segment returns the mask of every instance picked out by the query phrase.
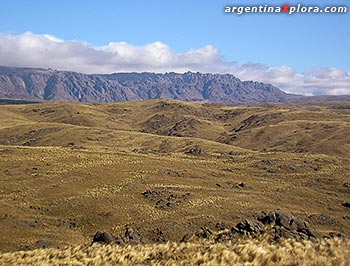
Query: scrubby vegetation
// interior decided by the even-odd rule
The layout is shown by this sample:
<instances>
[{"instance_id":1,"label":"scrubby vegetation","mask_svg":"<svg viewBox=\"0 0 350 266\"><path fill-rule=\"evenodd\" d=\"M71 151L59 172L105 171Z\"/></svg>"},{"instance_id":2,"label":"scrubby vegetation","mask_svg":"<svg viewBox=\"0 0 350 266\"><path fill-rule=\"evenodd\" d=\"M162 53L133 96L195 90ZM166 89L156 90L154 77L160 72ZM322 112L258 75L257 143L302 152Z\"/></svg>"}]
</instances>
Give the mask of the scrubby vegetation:
<instances>
[{"instance_id":1,"label":"scrubby vegetation","mask_svg":"<svg viewBox=\"0 0 350 266\"><path fill-rule=\"evenodd\" d=\"M307 241L285 240L273 244L265 240L257 239L247 239L236 242L218 243L212 243L208 241L204 241L196 243L178 243L170 242L163 244L154 244L130 246L105 245L95 244L91 246L79 246L62 249L42 249L31 251L22 251L11 253L0 254L0 263L4 265L95 265L202 265L247 265L272 266L276 265L295 266L299 265L318 266L345 266L350 264L350 258L349 254L350 244L350 240L334 239L322 240L317 242Z\"/></svg>"}]
</instances>

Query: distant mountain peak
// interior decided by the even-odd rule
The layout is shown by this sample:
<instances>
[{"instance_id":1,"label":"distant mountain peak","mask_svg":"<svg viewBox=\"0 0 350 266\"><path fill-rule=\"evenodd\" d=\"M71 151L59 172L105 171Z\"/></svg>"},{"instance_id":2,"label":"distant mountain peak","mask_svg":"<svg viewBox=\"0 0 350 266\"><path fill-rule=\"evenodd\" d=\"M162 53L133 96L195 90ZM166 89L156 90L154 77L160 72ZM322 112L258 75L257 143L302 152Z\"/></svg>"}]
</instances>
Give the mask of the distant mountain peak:
<instances>
[{"instance_id":1,"label":"distant mountain peak","mask_svg":"<svg viewBox=\"0 0 350 266\"><path fill-rule=\"evenodd\" d=\"M51 69L4 67L0 67L0 98L43 101L95 102L94 103L142 100L163 98L188 101L203 101L230 104L300 101L305 101L305 96L288 94L271 85L255 81L242 81L231 74L218 74L186 72L182 74L171 72L162 74L146 72L138 73L88 74L66 71L60 71Z\"/></svg>"}]
</instances>

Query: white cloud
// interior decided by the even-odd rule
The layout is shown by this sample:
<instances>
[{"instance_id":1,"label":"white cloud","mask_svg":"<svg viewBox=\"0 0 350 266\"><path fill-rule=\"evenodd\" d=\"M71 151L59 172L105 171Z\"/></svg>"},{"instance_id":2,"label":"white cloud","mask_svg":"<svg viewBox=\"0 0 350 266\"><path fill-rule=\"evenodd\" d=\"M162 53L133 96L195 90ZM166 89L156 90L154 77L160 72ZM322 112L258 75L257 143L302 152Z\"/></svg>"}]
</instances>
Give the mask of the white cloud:
<instances>
[{"instance_id":1,"label":"white cloud","mask_svg":"<svg viewBox=\"0 0 350 266\"><path fill-rule=\"evenodd\" d=\"M255 80L273 84L286 92L310 95L331 94L335 95L342 94L350 94L350 73L334 67L329 67L310 69L298 74L291 66L270 67L262 64L249 63L240 65L233 62L225 61L219 49L209 44L200 48L190 49L182 53L173 51L170 47L160 41L140 46L132 45L126 42L112 42L104 46L94 46L84 42L63 40L48 34L40 35L27 32L18 36L0 34L0 65L27 67L53 68L63 70L68 70L86 73L103 73L140 71L157 72L167 72L171 71L178 72L193 71L223 73L230 73L244 80Z\"/></svg>"}]
</instances>

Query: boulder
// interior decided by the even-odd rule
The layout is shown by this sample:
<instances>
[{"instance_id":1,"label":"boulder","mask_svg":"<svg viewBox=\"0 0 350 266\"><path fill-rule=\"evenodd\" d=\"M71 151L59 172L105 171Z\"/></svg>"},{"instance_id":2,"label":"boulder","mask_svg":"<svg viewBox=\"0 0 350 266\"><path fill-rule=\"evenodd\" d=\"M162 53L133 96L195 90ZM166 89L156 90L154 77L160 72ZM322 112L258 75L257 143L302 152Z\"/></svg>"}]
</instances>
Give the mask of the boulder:
<instances>
[{"instance_id":1,"label":"boulder","mask_svg":"<svg viewBox=\"0 0 350 266\"><path fill-rule=\"evenodd\" d=\"M124 237L126 244L132 245L136 245L144 242L141 237L141 235L128 225L127 226L126 224L125 229Z\"/></svg>"},{"instance_id":2,"label":"boulder","mask_svg":"<svg viewBox=\"0 0 350 266\"><path fill-rule=\"evenodd\" d=\"M192 148L185 152L187 154L195 155L196 156L203 155L204 153L204 152L200 147L196 146Z\"/></svg>"},{"instance_id":3,"label":"boulder","mask_svg":"<svg viewBox=\"0 0 350 266\"><path fill-rule=\"evenodd\" d=\"M99 231L94 235L92 243L98 243L109 244L114 243L114 239L111 233L107 232L101 232Z\"/></svg>"},{"instance_id":4,"label":"boulder","mask_svg":"<svg viewBox=\"0 0 350 266\"><path fill-rule=\"evenodd\" d=\"M202 226L200 231L196 232L195 235L200 238L202 238L209 239L209 238L213 233L213 231L207 227L206 226Z\"/></svg>"},{"instance_id":5,"label":"boulder","mask_svg":"<svg viewBox=\"0 0 350 266\"><path fill-rule=\"evenodd\" d=\"M244 234L248 233L249 234L261 234L265 232L264 227L264 226L260 221L252 219L248 219L238 223L235 227L235 229L237 229L239 233Z\"/></svg>"},{"instance_id":6,"label":"boulder","mask_svg":"<svg viewBox=\"0 0 350 266\"><path fill-rule=\"evenodd\" d=\"M278 209L274 211L267 214L260 215L257 220L266 225L271 225L275 232L276 236L278 236L290 238L290 237L295 238L316 238L316 232L310 228L308 223L306 221L302 220L287 212Z\"/></svg>"}]
</instances>

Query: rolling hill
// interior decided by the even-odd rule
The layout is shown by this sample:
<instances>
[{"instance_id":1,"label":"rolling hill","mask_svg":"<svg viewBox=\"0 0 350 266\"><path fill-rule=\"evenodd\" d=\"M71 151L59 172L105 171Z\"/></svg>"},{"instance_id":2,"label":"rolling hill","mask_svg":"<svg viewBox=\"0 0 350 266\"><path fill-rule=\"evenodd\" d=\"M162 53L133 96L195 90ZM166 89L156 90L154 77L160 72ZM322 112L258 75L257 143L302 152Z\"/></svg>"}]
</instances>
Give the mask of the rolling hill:
<instances>
[{"instance_id":1,"label":"rolling hill","mask_svg":"<svg viewBox=\"0 0 350 266\"><path fill-rule=\"evenodd\" d=\"M109 231L114 234L124 234L126 228L132 228L141 238L143 243L162 243L168 241L180 241L184 236L205 228L216 230L230 228L243 219L281 208L305 220L322 235L337 234L348 234L350 230L349 195L350 105L346 102L247 105L232 107L219 104L193 103L169 100L152 100L146 101L100 104L72 103L44 103L0 106L0 224L3 231L0 237L0 248L2 252L49 247L89 244L96 231Z\"/></svg>"}]
</instances>

